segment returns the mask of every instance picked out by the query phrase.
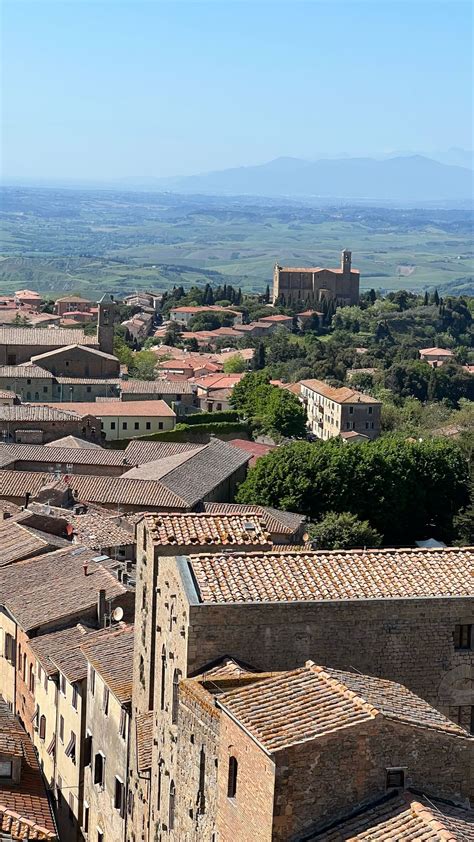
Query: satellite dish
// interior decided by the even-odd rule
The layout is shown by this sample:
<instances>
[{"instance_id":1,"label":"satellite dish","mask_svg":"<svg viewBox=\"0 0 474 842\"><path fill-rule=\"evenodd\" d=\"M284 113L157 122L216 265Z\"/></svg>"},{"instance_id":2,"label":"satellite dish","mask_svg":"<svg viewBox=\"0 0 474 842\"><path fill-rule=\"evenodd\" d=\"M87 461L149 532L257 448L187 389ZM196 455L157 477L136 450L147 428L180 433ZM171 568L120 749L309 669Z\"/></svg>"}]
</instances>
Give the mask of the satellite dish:
<instances>
[{"instance_id":1,"label":"satellite dish","mask_svg":"<svg viewBox=\"0 0 474 842\"><path fill-rule=\"evenodd\" d=\"M308 533L304 533L302 537L304 542L306 543L308 542L310 537Z\"/></svg>"},{"instance_id":2,"label":"satellite dish","mask_svg":"<svg viewBox=\"0 0 474 842\"><path fill-rule=\"evenodd\" d=\"M124 613L122 607L118 606L114 610L112 614L112 617L114 621L119 622L123 617Z\"/></svg>"}]
</instances>

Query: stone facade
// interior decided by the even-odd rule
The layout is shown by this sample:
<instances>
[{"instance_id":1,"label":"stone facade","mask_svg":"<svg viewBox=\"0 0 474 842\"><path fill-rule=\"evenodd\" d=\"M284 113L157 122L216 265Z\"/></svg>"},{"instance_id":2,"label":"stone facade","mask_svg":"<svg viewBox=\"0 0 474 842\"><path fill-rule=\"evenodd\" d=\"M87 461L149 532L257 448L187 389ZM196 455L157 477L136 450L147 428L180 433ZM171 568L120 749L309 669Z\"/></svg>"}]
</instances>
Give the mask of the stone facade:
<instances>
[{"instance_id":1,"label":"stone facade","mask_svg":"<svg viewBox=\"0 0 474 842\"><path fill-rule=\"evenodd\" d=\"M313 307L321 304L323 300L332 301L337 305L344 306L357 304L359 300L359 286L360 276L358 270L352 269L352 258L350 250L343 250L341 257L341 267L337 269L319 268L300 268L282 267L276 264L274 269L273 290L273 302L286 306L300 306Z\"/></svg>"},{"instance_id":2,"label":"stone facade","mask_svg":"<svg viewBox=\"0 0 474 842\"><path fill-rule=\"evenodd\" d=\"M333 388L321 381L315 380L301 381L301 395L306 408L308 426L314 436L322 440L354 433L372 440L380 436L381 426L381 402L367 395L345 387L339 388Z\"/></svg>"}]
</instances>

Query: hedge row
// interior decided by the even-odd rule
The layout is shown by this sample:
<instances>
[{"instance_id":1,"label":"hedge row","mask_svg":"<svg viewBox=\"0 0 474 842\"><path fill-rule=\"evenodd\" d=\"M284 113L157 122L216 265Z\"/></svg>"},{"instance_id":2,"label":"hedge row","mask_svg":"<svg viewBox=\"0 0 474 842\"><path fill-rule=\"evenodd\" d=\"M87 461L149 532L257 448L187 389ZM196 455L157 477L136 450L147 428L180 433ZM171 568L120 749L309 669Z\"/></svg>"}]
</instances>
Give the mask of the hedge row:
<instances>
[{"instance_id":1,"label":"hedge row","mask_svg":"<svg viewBox=\"0 0 474 842\"><path fill-rule=\"evenodd\" d=\"M185 423L188 425L201 425L209 423L238 422L239 420L239 413L234 410L226 410L228 411L208 412L203 412L187 415Z\"/></svg>"},{"instance_id":2,"label":"hedge row","mask_svg":"<svg viewBox=\"0 0 474 842\"><path fill-rule=\"evenodd\" d=\"M248 425L244 423L230 422L221 422L219 423L195 424L191 425L185 424L177 424L173 430L163 431L146 436L140 437L140 440L157 441L180 441L193 440L194 436L198 436L215 434L215 435L239 432L246 434L248 433Z\"/></svg>"}]
</instances>

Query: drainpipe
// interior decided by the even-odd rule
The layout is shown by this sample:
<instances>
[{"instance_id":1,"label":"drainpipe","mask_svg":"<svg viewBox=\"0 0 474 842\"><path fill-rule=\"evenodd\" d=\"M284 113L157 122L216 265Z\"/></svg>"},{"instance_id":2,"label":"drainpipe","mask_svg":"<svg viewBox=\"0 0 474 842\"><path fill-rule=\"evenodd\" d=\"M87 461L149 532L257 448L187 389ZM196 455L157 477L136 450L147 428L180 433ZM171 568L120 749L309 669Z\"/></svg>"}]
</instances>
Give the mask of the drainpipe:
<instances>
[{"instance_id":1,"label":"drainpipe","mask_svg":"<svg viewBox=\"0 0 474 842\"><path fill-rule=\"evenodd\" d=\"M124 798L125 798L124 821L123 842L127 842L128 816L128 808L130 773L130 756L131 734L132 712L132 708L130 704L130 710L126 712L130 715L128 715L127 741L126 762L125 789Z\"/></svg>"}]
</instances>

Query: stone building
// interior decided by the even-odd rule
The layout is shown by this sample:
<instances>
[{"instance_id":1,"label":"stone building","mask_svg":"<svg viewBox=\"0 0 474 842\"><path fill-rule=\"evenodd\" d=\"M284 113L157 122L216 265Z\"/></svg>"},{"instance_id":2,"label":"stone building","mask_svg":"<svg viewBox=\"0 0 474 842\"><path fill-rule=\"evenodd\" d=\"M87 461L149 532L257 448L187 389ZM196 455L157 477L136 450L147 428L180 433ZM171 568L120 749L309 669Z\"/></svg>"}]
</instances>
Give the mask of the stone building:
<instances>
[{"instance_id":1,"label":"stone building","mask_svg":"<svg viewBox=\"0 0 474 842\"><path fill-rule=\"evenodd\" d=\"M10 442L40 444L50 442L61 436L73 435L97 442L101 442L101 421L96 417L86 412L82 412L81 404L74 404L74 410L64 410L58 407L36 404L21 404L10 406L0 405L0 440L6 443Z\"/></svg>"},{"instance_id":2,"label":"stone building","mask_svg":"<svg viewBox=\"0 0 474 842\"><path fill-rule=\"evenodd\" d=\"M111 399L102 401L90 402L60 402L54 405L59 410L69 412L79 412L85 415L93 415L100 421L100 430L106 441L115 441L142 436L173 429L176 422L176 413L164 400L144 401L124 401Z\"/></svg>"},{"instance_id":3,"label":"stone building","mask_svg":"<svg viewBox=\"0 0 474 842\"><path fill-rule=\"evenodd\" d=\"M303 268L283 267L277 264L274 269L273 288L273 302L286 306L293 306L318 307L324 300L334 302L336 306L356 305L359 300L359 288L360 274L358 270L352 268L352 252L346 249L341 253L341 263L340 268L332 268L310 267Z\"/></svg>"},{"instance_id":4,"label":"stone building","mask_svg":"<svg viewBox=\"0 0 474 842\"><path fill-rule=\"evenodd\" d=\"M61 317L70 312L70 311L89 312L93 305L91 301L80 296L71 294L71 295L64 296L56 300L55 305L56 313Z\"/></svg>"},{"instance_id":5,"label":"stone building","mask_svg":"<svg viewBox=\"0 0 474 842\"><path fill-rule=\"evenodd\" d=\"M120 624L103 630L87 637L82 647L88 666L84 769L84 807L82 821L83 834L88 838L95 841L102 834L103 839L125 842L126 834L128 779L128 764L131 720L130 709L132 690L133 658L133 627Z\"/></svg>"},{"instance_id":6,"label":"stone building","mask_svg":"<svg viewBox=\"0 0 474 842\"><path fill-rule=\"evenodd\" d=\"M30 358L32 364L49 371L55 376L60 376L72 378L118 378L120 373L120 364L115 355L77 344L70 345L40 354L34 355Z\"/></svg>"},{"instance_id":7,"label":"stone building","mask_svg":"<svg viewBox=\"0 0 474 842\"><path fill-rule=\"evenodd\" d=\"M229 553L173 557L153 545L140 525L137 529L137 594L135 626L142 647L136 651L133 699L134 716L143 716L147 732L153 734L152 746L141 751L150 758L150 770L138 773L139 751L132 747L131 808L134 812L132 840L155 839L155 833L168 832L170 804L176 803L178 764L175 720L180 680L204 671L224 655L260 671L288 671L317 657L319 662L338 670L363 673L401 683L451 719L463 724L472 716L474 663L471 635L473 622L472 551L464 549L418 550L380 550L329 552Z\"/></svg>"},{"instance_id":8,"label":"stone building","mask_svg":"<svg viewBox=\"0 0 474 842\"><path fill-rule=\"evenodd\" d=\"M381 424L381 402L370 396L348 387L332 387L320 380L313 379L301 381L300 386L302 399L306 408L308 426L313 435L324 440L338 436L344 437L349 434L356 433L360 436L372 440L380 436Z\"/></svg>"},{"instance_id":9,"label":"stone building","mask_svg":"<svg viewBox=\"0 0 474 842\"><path fill-rule=\"evenodd\" d=\"M284 842L304 839L364 804L386 798L412 788L430 798L438 796L463 807L474 791L473 767L474 738L400 684L357 673L330 669L310 662L295 670L273 673L252 673L229 663L215 665L196 678L181 681L175 712L176 774L162 798L161 825L162 838L195 840L216 838L244 842Z\"/></svg>"}]
</instances>

